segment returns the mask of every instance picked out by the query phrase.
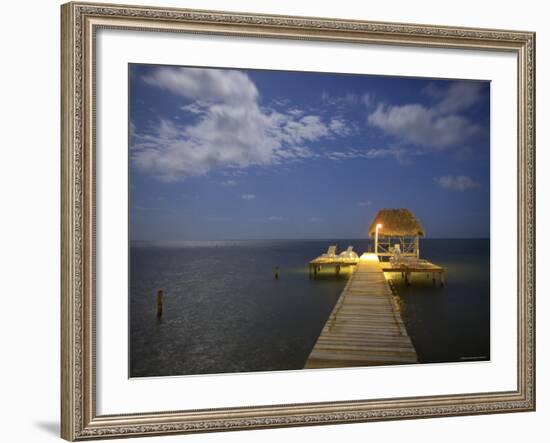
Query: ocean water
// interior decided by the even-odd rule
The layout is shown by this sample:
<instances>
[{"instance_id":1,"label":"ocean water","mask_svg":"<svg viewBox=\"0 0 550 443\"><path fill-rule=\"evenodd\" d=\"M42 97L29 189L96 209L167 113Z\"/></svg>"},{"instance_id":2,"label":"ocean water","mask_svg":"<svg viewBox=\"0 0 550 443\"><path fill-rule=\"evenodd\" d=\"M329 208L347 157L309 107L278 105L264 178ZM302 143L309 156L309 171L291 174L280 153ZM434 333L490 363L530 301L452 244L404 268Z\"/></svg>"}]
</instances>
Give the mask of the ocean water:
<instances>
[{"instance_id":1,"label":"ocean water","mask_svg":"<svg viewBox=\"0 0 550 443\"><path fill-rule=\"evenodd\" d=\"M323 272L315 279L309 279L307 262L327 250L328 244L337 243L340 251L351 245L360 253L373 246L368 239L347 239L334 242L322 240L228 241L166 243L133 242L130 251L130 377L284 370L301 369L342 290L350 274L343 272L337 277L331 272ZM398 274L392 274L398 292L403 319L422 363L454 362L490 359L490 253L489 240L425 239L421 241L421 256L447 268L447 285L443 288L436 286L424 275L414 276L411 286L406 286ZM159 321L156 316L156 291L164 289L164 313ZM274 279L274 269L279 266L279 279Z\"/></svg>"}]
</instances>

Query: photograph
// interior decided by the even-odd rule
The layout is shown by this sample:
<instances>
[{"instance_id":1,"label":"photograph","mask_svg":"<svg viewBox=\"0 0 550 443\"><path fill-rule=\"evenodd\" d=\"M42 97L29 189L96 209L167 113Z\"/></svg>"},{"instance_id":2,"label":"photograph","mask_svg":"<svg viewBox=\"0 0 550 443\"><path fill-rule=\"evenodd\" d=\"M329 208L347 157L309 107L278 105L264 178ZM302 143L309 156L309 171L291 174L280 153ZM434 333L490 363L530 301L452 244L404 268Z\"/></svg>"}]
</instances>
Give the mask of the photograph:
<instances>
[{"instance_id":1,"label":"photograph","mask_svg":"<svg viewBox=\"0 0 550 443\"><path fill-rule=\"evenodd\" d=\"M490 288L491 256L491 82L484 79L432 78L341 73L128 63L128 245L129 378L403 365L487 362L491 360Z\"/></svg>"}]
</instances>

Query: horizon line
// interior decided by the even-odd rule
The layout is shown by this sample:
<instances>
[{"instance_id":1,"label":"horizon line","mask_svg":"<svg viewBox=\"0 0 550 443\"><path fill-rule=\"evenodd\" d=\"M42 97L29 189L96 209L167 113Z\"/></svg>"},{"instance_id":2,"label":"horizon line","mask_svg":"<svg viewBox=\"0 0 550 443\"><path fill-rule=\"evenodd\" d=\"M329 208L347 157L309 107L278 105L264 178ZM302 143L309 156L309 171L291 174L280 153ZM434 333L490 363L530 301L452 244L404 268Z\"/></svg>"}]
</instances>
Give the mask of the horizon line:
<instances>
[{"instance_id":1,"label":"horizon line","mask_svg":"<svg viewBox=\"0 0 550 443\"><path fill-rule=\"evenodd\" d=\"M317 241L327 241L350 240L374 240L374 237L308 237L306 238L247 238L203 239L173 239L169 240L165 239L129 239L130 242L164 242L209 241L302 241L306 240ZM478 240L490 240L490 236L486 237L421 237L421 240Z\"/></svg>"}]
</instances>

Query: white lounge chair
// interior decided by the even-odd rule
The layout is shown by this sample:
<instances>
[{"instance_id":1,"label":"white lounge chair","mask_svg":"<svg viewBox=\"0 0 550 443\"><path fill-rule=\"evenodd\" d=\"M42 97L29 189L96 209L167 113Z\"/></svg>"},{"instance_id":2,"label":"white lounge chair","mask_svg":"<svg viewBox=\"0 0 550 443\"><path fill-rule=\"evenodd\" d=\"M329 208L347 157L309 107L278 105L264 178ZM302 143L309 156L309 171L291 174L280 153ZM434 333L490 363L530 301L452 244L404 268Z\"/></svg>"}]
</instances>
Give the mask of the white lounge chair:
<instances>
[{"instance_id":1,"label":"white lounge chair","mask_svg":"<svg viewBox=\"0 0 550 443\"><path fill-rule=\"evenodd\" d=\"M395 244L392 250L392 254L389 259L391 266L395 266L400 264L402 260L401 250L400 249L400 244Z\"/></svg>"},{"instance_id":2,"label":"white lounge chair","mask_svg":"<svg viewBox=\"0 0 550 443\"><path fill-rule=\"evenodd\" d=\"M403 256L401 252L400 246L399 244L395 244L392 252L392 256L390 258L390 264L393 266L413 266L411 267L422 265L428 263L427 260L422 259L415 257L407 256Z\"/></svg>"},{"instance_id":3,"label":"white lounge chair","mask_svg":"<svg viewBox=\"0 0 550 443\"><path fill-rule=\"evenodd\" d=\"M350 259L357 259L358 257L357 252L356 254L353 250L353 246L348 246L348 248L344 251L339 254L339 255L341 258Z\"/></svg>"},{"instance_id":4,"label":"white lounge chair","mask_svg":"<svg viewBox=\"0 0 550 443\"><path fill-rule=\"evenodd\" d=\"M336 245L333 245L329 246L326 253L322 254L322 257L329 258L336 257L336 251L337 247Z\"/></svg>"}]
</instances>

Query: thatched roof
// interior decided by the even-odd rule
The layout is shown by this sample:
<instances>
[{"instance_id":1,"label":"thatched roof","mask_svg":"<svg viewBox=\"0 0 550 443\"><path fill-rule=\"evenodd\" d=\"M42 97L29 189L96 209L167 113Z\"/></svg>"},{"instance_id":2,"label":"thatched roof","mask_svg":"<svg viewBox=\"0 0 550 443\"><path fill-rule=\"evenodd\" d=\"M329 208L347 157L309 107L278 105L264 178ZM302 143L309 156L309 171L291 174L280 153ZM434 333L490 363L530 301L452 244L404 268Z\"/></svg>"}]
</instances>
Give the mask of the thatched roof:
<instances>
[{"instance_id":1,"label":"thatched roof","mask_svg":"<svg viewBox=\"0 0 550 443\"><path fill-rule=\"evenodd\" d=\"M423 227L410 210L402 208L403 209L383 209L379 210L371 224L369 230L369 235L374 237L377 224L382 224L382 226L379 230L379 235L388 236L415 236L417 235L424 236L425 232Z\"/></svg>"}]
</instances>

